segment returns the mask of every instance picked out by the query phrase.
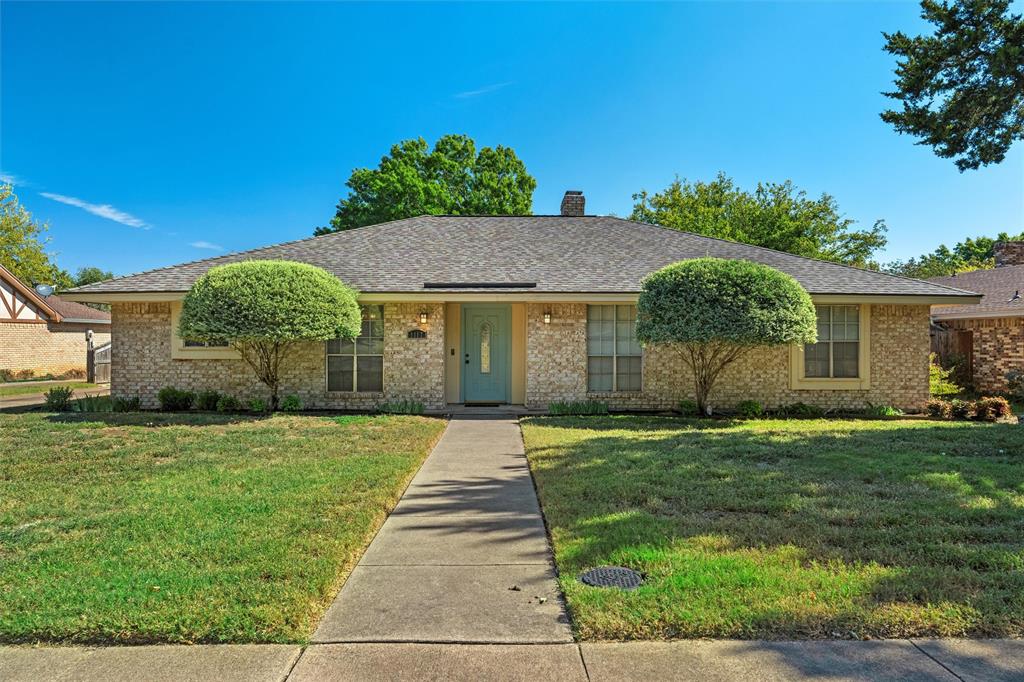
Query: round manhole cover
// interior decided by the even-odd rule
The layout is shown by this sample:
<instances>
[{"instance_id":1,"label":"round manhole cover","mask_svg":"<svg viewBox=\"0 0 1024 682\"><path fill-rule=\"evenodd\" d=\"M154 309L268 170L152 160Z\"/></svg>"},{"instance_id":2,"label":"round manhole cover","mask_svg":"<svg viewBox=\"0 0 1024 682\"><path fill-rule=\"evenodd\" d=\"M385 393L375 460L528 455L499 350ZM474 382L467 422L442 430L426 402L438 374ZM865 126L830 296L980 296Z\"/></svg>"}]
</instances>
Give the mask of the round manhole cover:
<instances>
[{"instance_id":1,"label":"round manhole cover","mask_svg":"<svg viewBox=\"0 0 1024 682\"><path fill-rule=\"evenodd\" d=\"M628 590L634 589L641 585L644 578L642 574L628 568L615 566L604 566L588 570L580 575L580 580L587 585L598 587L613 587Z\"/></svg>"}]
</instances>

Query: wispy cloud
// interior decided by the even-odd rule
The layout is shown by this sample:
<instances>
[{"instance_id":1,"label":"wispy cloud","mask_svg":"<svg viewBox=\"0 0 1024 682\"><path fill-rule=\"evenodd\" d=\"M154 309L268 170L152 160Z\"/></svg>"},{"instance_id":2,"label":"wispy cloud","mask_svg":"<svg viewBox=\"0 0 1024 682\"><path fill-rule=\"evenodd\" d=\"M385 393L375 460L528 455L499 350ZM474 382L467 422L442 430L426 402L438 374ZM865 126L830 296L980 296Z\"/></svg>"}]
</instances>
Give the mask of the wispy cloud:
<instances>
[{"instance_id":1,"label":"wispy cloud","mask_svg":"<svg viewBox=\"0 0 1024 682\"><path fill-rule=\"evenodd\" d=\"M508 81L489 85L473 90L461 92L454 95L455 98L460 99L465 99L472 98L491 93L504 88L512 84L512 82Z\"/></svg>"},{"instance_id":2,"label":"wispy cloud","mask_svg":"<svg viewBox=\"0 0 1024 682\"><path fill-rule=\"evenodd\" d=\"M0 171L0 183L24 187L28 184L25 180L12 173Z\"/></svg>"},{"instance_id":3,"label":"wispy cloud","mask_svg":"<svg viewBox=\"0 0 1024 682\"><path fill-rule=\"evenodd\" d=\"M147 229L151 227L144 221L109 204L93 204L77 198L48 192L40 192L40 196L62 203L80 208L94 215L132 227Z\"/></svg>"},{"instance_id":4,"label":"wispy cloud","mask_svg":"<svg viewBox=\"0 0 1024 682\"><path fill-rule=\"evenodd\" d=\"M220 245L216 244L206 241L201 240L199 241L191 242L190 245L191 246L198 249L212 250L221 251L225 249Z\"/></svg>"}]
</instances>

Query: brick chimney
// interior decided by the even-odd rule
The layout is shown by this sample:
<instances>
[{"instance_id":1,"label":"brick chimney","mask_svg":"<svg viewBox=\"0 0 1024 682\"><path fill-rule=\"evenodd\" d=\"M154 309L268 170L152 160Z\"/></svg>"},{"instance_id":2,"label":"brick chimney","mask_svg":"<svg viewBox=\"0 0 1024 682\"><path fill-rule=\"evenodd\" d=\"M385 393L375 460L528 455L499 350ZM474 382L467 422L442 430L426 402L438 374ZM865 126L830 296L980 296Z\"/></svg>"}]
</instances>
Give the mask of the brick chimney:
<instances>
[{"instance_id":1,"label":"brick chimney","mask_svg":"<svg viewBox=\"0 0 1024 682\"><path fill-rule=\"evenodd\" d=\"M585 198L582 191L571 190L566 192L561 203L561 208L560 212L562 216L581 216L585 215Z\"/></svg>"},{"instance_id":2,"label":"brick chimney","mask_svg":"<svg viewBox=\"0 0 1024 682\"><path fill-rule=\"evenodd\" d=\"M993 247L996 267L1012 265L1024 265L1024 241L1000 241L995 243Z\"/></svg>"}]
</instances>

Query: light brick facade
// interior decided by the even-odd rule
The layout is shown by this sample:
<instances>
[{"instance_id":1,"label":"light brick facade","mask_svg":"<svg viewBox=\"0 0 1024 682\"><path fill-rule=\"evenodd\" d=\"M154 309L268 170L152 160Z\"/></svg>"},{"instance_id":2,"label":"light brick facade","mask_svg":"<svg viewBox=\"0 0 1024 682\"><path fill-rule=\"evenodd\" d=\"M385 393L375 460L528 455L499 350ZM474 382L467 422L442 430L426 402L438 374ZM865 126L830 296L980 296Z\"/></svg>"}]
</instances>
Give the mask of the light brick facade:
<instances>
[{"instance_id":1,"label":"light brick facade","mask_svg":"<svg viewBox=\"0 0 1024 682\"><path fill-rule=\"evenodd\" d=\"M790 387L790 352L788 348L755 350L730 367L717 382L712 402L720 408L731 408L741 400L755 399L770 407L797 401L835 409L860 409L869 403L891 405L907 410L920 410L928 397L929 308L924 305L871 305L871 387L864 390L795 390ZM665 348L646 348L643 361L643 388L640 392L587 394L586 303L535 304L526 305L526 406L543 410L552 401L598 399L620 409L666 409L675 407L682 398L693 398L692 381L677 351ZM281 395L297 394L308 408L369 409L385 401L407 399L421 401L428 410L444 409L445 304L389 303L385 305L384 392L372 394L327 393L325 344L309 342L297 349L283 373ZM168 385L195 390L214 389L244 399L267 396L267 392L241 360L171 359L171 315L168 303L120 303L113 306L113 331L118 340L112 368L112 392L119 396L140 396L145 407L157 407L156 391ZM423 328L427 338L409 338L408 331ZM419 325L419 312L428 311L428 325ZM551 323L544 324L544 312L551 312Z\"/></svg>"},{"instance_id":2,"label":"light brick facade","mask_svg":"<svg viewBox=\"0 0 1024 682\"><path fill-rule=\"evenodd\" d=\"M25 323L0 321L0 369L16 373L32 372L36 376L50 374L58 376L70 373L85 375L86 368L87 344L86 332L90 329L94 331L93 341L96 346L106 343L110 340L110 325L94 325L74 323Z\"/></svg>"},{"instance_id":3,"label":"light brick facade","mask_svg":"<svg viewBox=\"0 0 1024 682\"><path fill-rule=\"evenodd\" d=\"M1017 317L946 320L941 323L948 329L958 331L969 331L971 335L971 349L974 387L979 393L998 394L1007 391L1006 374L1011 370L1024 371L1024 318Z\"/></svg>"}]
</instances>

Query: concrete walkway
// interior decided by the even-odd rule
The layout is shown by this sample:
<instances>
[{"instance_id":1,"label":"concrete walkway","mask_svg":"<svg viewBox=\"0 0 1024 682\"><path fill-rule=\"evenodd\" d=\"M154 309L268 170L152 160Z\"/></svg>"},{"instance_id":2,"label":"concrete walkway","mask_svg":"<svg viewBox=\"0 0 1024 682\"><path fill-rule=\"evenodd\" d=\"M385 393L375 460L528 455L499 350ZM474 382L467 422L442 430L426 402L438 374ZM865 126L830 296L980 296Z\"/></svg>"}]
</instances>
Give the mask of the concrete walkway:
<instances>
[{"instance_id":1,"label":"concrete walkway","mask_svg":"<svg viewBox=\"0 0 1024 682\"><path fill-rule=\"evenodd\" d=\"M360 561L312 638L314 643L396 642L434 643L541 644L572 642L572 634L555 578L554 568L517 421L506 418L455 418Z\"/></svg>"}]
</instances>

